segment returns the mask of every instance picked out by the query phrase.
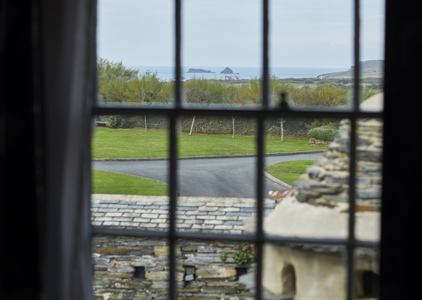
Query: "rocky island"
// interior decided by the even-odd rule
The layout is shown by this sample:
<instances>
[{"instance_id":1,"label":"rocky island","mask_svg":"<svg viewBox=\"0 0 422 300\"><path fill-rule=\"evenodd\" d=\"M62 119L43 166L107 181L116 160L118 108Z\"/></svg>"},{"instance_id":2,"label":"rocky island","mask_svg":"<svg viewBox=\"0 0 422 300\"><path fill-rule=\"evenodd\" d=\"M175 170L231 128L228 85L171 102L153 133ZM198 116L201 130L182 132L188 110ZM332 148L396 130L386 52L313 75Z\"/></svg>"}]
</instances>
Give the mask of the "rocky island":
<instances>
[{"instance_id":1,"label":"rocky island","mask_svg":"<svg viewBox=\"0 0 422 300\"><path fill-rule=\"evenodd\" d=\"M187 73L215 73L215 72L208 70L200 69L190 68Z\"/></svg>"},{"instance_id":2,"label":"rocky island","mask_svg":"<svg viewBox=\"0 0 422 300\"><path fill-rule=\"evenodd\" d=\"M222 72L221 70L220 74L240 74L238 73L234 73L233 70L228 67L226 67Z\"/></svg>"}]
</instances>

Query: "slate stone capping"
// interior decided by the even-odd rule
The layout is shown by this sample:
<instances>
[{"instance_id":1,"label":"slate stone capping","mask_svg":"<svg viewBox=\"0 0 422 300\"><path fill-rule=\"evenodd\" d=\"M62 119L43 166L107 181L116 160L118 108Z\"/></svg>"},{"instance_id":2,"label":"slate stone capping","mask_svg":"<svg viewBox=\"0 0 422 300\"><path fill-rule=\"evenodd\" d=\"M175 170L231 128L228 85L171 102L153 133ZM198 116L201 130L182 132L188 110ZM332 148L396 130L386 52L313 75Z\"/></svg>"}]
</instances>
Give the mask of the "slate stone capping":
<instances>
[{"instance_id":1,"label":"slate stone capping","mask_svg":"<svg viewBox=\"0 0 422 300\"><path fill-rule=\"evenodd\" d=\"M176 214L177 218L176 224L178 229L191 229L197 231L223 232L237 234L244 233L244 222L246 218L253 216L256 212L256 200L248 198L229 198L207 197L179 197ZM157 229L162 228L167 228L169 222L168 201L168 197L160 196L109 195L95 194L92 197L92 221L95 226L127 228L153 228ZM264 214L270 213L275 206L274 200L264 199ZM369 191L365 195L373 195Z\"/></svg>"}]
</instances>

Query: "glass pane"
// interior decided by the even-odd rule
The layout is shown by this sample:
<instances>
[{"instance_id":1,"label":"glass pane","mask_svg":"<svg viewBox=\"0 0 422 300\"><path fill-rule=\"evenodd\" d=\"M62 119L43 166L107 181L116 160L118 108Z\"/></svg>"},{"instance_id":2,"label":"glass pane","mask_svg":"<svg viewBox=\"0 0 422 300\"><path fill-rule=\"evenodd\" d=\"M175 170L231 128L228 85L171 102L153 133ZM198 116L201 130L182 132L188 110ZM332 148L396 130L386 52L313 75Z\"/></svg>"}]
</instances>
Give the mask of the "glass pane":
<instances>
[{"instance_id":1,"label":"glass pane","mask_svg":"<svg viewBox=\"0 0 422 300\"><path fill-rule=\"evenodd\" d=\"M372 98L364 104L361 105L361 109L367 111L383 111L383 92L384 88L383 84L384 76L384 52L385 40L384 36L385 20L385 1L377 0L364 0L361 4L361 61L360 80L362 89L361 94L361 101Z\"/></svg>"},{"instance_id":2,"label":"glass pane","mask_svg":"<svg viewBox=\"0 0 422 300\"><path fill-rule=\"evenodd\" d=\"M96 118L96 126L92 143L92 209L93 225L108 227L167 230L168 224L168 137L167 129L168 123L165 117L155 115L133 116L117 115L113 116L101 116Z\"/></svg>"},{"instance_id":3,"label":"glass pane","mask_svg":"<svg viewBox=\"0 0 422 300\"><path fill-rule=\"evenodd\" d=\"M95 299L168 299L168 244L165 240L150 238L116 237L114 236L96 236L93 238L92 261L94 270L93 291ZM182 279L178 273L176 279Z\"/></svg>"},{"instance_id":4,"label":"glass pane","mask_svg":"<svg viewBox=\"0 0 422 300\"><path fill-rule=\"evenodd\" d=\"M379 260L380 256L379 249L363 248L356 248L355 251L355 294L357 299L379 299L380 292L379 269Z\"/></svg>"},{"instance_id":5,"label":"glass pane","mask_svg":"<svg viewBox=\"0 0 422 300\"><path fill-rule=\"evenodd\" d=\"M349 70L353 64L353 10L352 1L326 1L270 1L270 55L271 97L273 105L279 105L282 92L286 95L285 100L290 108L301 109L344 109L350 106L351 93L353 84L351 75Z\"/></svg>"},{"instance_id":6,"label":"glass pane","mask_svg":"<svg viewBox=\"0 0 422 300\"><path fill-rule=\"evenodd\" d=\"M267 119L267 127L266 152L270 153L265 157L265 174L267 181L268 197L278 203L272 213L265 219L264 228L270 233L284 236L310 238L324 237L331 238L347 238L348 218L344 212L348 209L349 149L350 139L348 121L336 119L282 119ZM280 138L280 132L285 133Z\"/></svg>"},{"instance_id":7,"label":"glass pane","mask_svg":"<svg viewBox=\"0 0 422 300\"><path fill-rule=\"evenodd\" d=\"M97 47L99 60L97 68L98 74L99 102L103 103L124 105L163 105L173 102L174 56L173 26L174 6L172 0L164 0L145 2L132 1L128 2L119 2L108 0L99 0L98 5Z\"/></svg>"},{"instance_id":8,"label":"glass pane","mask_svg":"<svg viewBox=\"0 0 422 300\"><path fill-rule=\"evenodd\" d=\"M256 140L254 136L256 127L254 120L236 117L198 116L193 117L183 116L179 121L181 130L178 137L179 144L178 179L178 230L209 231L223 233L234 233L238 234L245 233L246 220L252 217L256 210Z\"/></svg>"},{"instance_id":9,"label":"glass pane","mask_svg":"<svg viewBox=\"0 0 422 300\"><path fill-rule=\"evenodd\" d=\"M186 0L183 4L183 49L182 54L183 76L186 81L183 86L185 103L192 105L215 105L232 107L237 106L250 106L254 107L260 104L260 84L258 78L262 77L261 63L262 59L261 48L262 41L261 36L261 1L254 0L238 1L208 0L204 1Z\"/></svg>"},{"instance_id":10,"label":"glass pane","mask_svg":"<svg viewBox=\"0 0 422 300\"><path fill-rule=\"evenodd\" d=\"M357 151L356 156L357 158L356 165L356 238L358 239L376 242L380 241L381 213L382 197L382 175L383 133L383 122L379 119L359 119L357 123Z\"/></svg>"},{"instance_id":11,"label":"glass pane","mask_svg":"<svg viewBox=\"0 0 422 300\"><path fill-rule=\"evenodd\" d=\"M262 285L265 299L334 299L343 300L347 298L347 268L344 247L325 246L321 245L310 246L296 245L292 244L288 245L266 244L264 246Z\"/></svg>"},{"instance_id":12,"label":"glass pane","mask_svg":"<svg viewBox=\"0 0 422 300\"><path fill-rule=\"evenodd\" d=\"M250 299L254 296L253 285L245 286L244 282L249 280L256 273L256 266L255 262L256 256L255 248L252 244L227 241L187 240L178 240L177 245L177 252L180 258L178 268L184 271L184 286L178 290L178 297L183 298L221 299L229 297L231 299L237 298L244 299Z\"/></svg>"}]
</instances>

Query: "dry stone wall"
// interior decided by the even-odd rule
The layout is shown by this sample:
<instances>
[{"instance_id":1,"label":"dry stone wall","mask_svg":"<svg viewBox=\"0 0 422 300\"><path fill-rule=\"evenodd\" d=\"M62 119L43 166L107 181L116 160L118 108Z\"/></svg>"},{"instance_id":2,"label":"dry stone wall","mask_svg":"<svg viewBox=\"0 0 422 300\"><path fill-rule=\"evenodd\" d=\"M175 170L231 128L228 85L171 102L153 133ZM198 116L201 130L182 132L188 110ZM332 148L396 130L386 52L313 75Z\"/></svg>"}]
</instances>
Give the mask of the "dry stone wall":
<instances>
[{"instance_id":1,"label":"dry stone wall","mask_svg":"<svg viewBox=\"0 0 422 300\"><path fill-rule=\"evenodd\" d=\"M94 289L95 299L167 299L168 279L169 274L168 263L168 243L165 239L104 236L97 235L93 241ZM176 276L178 297L198 300L203 299L211 300L224 299L252 299L253 295L238 281L239 274L245 272L250 273L254 272L254 264L239 266L235 264L232 254L243 245L239 242L192 240L179 240L176 246L177 269ZM229 198L182 197L178 199L176 230L183 231L241 234L249 234L245 225L255 212L256 203L255 199ZM165 231L168 227L168 197L159 197L108 195L92 195L92 225L113 228L143 229ZM265 214L269 214L276 204L271 200L265 200L264 206ZM221 258L224 252L226 256L225 260Z\"/></svg>"},{"instance_id":2,"label":"dry stone wall","mask_svg":"<svg viewBox=\"0 0 422 300\"><path fill-rule=\"evenodd\" d=\"M315 162L313 166L308 169L306 174L302 175L300 181L295 182L293 191L298 201L312 204L334 206L341 202L348 202L350 129L350 122L347 120L343 120L338 134L330 145L328 151L325 152L322 159ZM382 129L383 125L381 121L376 119L362 119L357 122L356 177L356 202L358 211L367 210L378 210L381 202L382 172Z\"/></svg>"}]
</instances>

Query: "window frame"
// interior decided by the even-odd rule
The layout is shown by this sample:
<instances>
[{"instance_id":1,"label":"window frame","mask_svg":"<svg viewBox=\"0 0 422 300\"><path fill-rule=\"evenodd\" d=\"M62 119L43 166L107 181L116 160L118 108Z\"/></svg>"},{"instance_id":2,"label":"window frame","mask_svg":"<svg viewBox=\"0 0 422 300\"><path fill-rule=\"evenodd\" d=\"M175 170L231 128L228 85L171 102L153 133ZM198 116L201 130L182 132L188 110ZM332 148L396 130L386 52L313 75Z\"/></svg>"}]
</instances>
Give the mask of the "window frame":
<instances>
[{"instance_id":1,"label":"window frame","mask_svg":"<svg viewBox=\"0 0 422 300\"><path fill-rule=\"evenodd\" d=\"M169 188L169 230L165 232L148 230L126 229L115 229L92 226L92 235L100 235L161 238L169 241L169 299L176 299L176 259L175 252L177 239L221 240L234 241L246 241L256 244L257 264L255 280L256 294L256 299L262 299L262 265L263 247L264 243L289 244L296 243L308 245L330 245L341 246L346 249L347 273L347 300L354 299L355 273L355 249L359 247L368 248L380 248L380 242L358 241L355 236L356 151L357 139L356 134L357 120L363 118L376 118L384 120L384 112L364 112L359 110L360 78L360 0L354 0L354 70L353 105L351 110L344 111L298 110L281 110L269 107L269 8L269 0L262 0L262 77L263 83L261 107L253 109L208 108L204 107L183 107L182 102L181 52L182 44L181 40L182 34L181 30L182 16L181 10L182 0L174 0L175 72L175 101L172 107L137 107L103 106L96 103L92 104L90 112L91 117L98 115L126 114L131 115L147 115L156 114L165 115L169 120ZM267 117L298 118L330 118L349 119L351 130L350 134L349 187L349 206L348 237L344 239L318 238L295 238L278 236L264 233L263 226L264 148L264 122ZM185 232L176 231L177 185L177 138L176 121L178 116L208 116L213 115L232 116L234 112L237 116L254 118L258 125L256 138L257 150L256 173L257 171L256 192L257 208L255 233L250 235Z\"/></svg>"}]
</instances>

